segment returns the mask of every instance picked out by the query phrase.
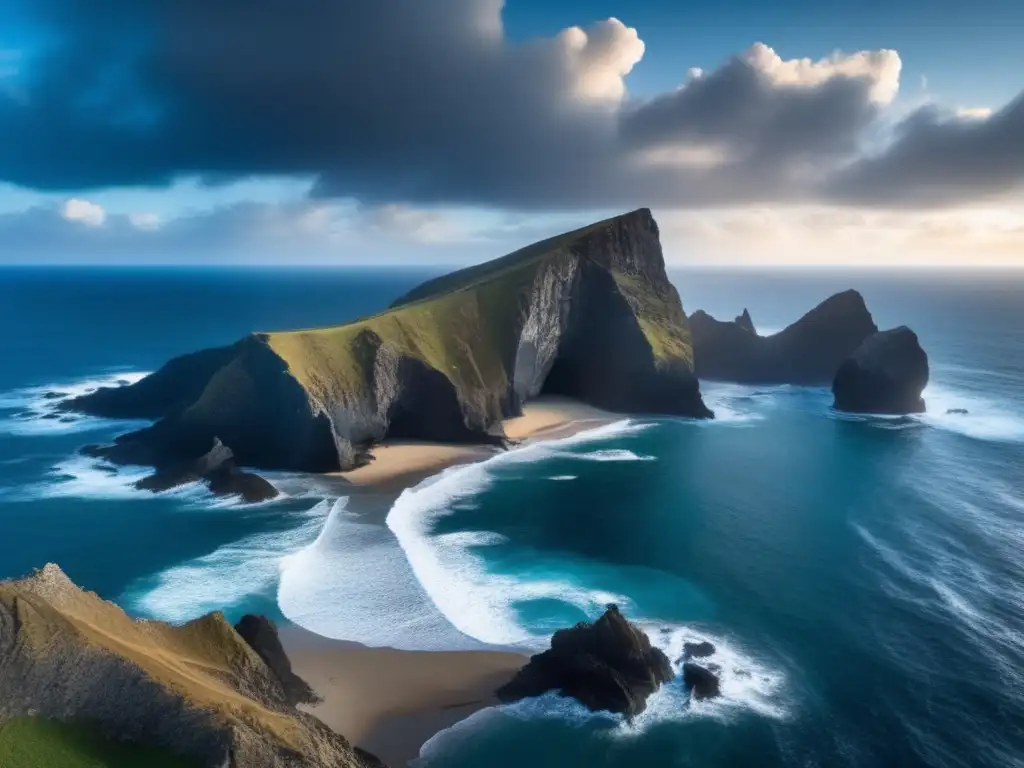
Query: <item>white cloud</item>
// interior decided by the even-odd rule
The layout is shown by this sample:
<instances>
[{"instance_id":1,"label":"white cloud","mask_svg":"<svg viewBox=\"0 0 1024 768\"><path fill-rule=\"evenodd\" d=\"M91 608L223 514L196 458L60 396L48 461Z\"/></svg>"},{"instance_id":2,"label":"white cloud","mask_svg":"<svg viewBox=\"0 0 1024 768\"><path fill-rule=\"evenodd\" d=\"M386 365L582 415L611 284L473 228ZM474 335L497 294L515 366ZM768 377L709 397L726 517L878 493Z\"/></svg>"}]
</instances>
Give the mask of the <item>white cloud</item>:
<instances>
[{"instance_id":1,"label":"white cloud","mask_svg":"<svg viewBox=\"0 0 1024 768\"><path fill-rule=\"evenodd\" d=\"M90 227L101 227L106 219L106 213L102 207L86 200L70 199L63 204L62 215L66 220L78 222Z\"/></svg>"},{"instance_id":2,"label":"white cloud","mask_svg":"<svg viewBox=\"0 0 1024 768\"><path fill-rule=\"evenodd\" d=\"M136 229L146 231L153 231L159 228L161 224L161 219L157 214L149 212L133 212L128 214L128 220Z\"/></svg>"},{"instance_id":3,"label":"white cloud","mask_svg":"<svg viewBox=\"0 0 1024 768\"><path fill-rule=\"evenodd\" d=\"M807 58L783 60L770 46L757 42L743 54L745 60L768 76L778 86L817 87L838 76L854 78L865 77L872 82L871 98L881 104L889 104L898 93L902 63L897 50L884 49L847 54L837 51L830 56L817 61Z\"/></svg>"},{"instance_id":4,"label":"white cloud","mask_svg":"<svg viewBox=\"0 0 1024 768\"><path fill-rule=\"evenodd\" d=\"M565 29L556 38L574 82L573 92L583 100L606 101L614 104L622 99L626 92L625 78L644 55L645 45L634 28L628 27L614 17L607 20L593 24L586 29L576 26Z\"/></svg>"}]
</instances>

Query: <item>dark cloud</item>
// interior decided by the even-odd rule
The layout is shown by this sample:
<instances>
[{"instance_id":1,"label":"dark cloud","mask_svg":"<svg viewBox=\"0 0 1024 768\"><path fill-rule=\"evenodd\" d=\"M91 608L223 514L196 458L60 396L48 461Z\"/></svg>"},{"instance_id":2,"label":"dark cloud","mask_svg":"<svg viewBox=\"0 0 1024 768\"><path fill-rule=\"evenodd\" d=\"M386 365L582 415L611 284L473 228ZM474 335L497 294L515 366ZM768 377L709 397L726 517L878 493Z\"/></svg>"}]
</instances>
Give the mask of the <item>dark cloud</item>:
<instances>
[{"instance_id":1,"label":"dark cloud","mask_svg":"<svg viewBox=\"0 0 1024 768\"><path fill-rule=\"evenodd\" d=\"M719 205L753 201L814 199L829 193L871 202L868 166L848 169L849 181L836 185L830 175L856 158L864 131L895 92L900 60L891 50L813 62L785 62L760 45L672 92L643 105L624 98L624 78L644 51L635 32L613 19L552 37L513 45L503 35L500 0L91 0L18 0L46 31L52 47L23 65L17 90L0 97L0 179L37 189L74 190L124 185L162 185L187 174L217 182L257 174L314 175L318 197L348 196L371 202L467 203L529 208ZM962 164L947 171L973 177L965 192L985 186L990 164L965 151ZM922 156L908 167L926 179L945 158ZM917 141L909 134L890 150L902 154ZM996 181L1005 187L1006 166Z\"/></svg>"},{"instance_id":2,"label":"dark cloud","mask_svg":"<svg viewBox=\"0 0 1024 768\"><path fill-rule=\"evenodd\" d=\"M1024 93L998 112L983 116L948 114L932 106L917 110L899 126L894 142L879 155L857 160L831 181L829 194L836 199L857 204L871 204L923 206L956 204L965 200L979 200L1012 190L1024 183Z\"/></svg>"}]
</instances>

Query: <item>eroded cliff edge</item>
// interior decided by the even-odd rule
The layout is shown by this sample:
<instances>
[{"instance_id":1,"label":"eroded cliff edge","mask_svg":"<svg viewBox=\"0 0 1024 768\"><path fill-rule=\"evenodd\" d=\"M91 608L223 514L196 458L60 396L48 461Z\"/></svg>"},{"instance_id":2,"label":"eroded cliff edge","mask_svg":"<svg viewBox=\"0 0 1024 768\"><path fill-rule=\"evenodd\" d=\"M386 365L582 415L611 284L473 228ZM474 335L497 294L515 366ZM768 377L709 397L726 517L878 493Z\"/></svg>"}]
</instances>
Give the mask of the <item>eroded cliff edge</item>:
<instances>
[{"instance_id":1,"label":"eroded cliff edge","mask_svg":"<svg viewBox=\"0 0 1024 768\"><path fill-rule=\"evenodd\" d=\"M252 335L232 345L178 357L135 385L102 390L70 402L66 407L104 417L158 419L152 427L123 436L99 454L113 461L164 466L202 455L217 437L232 449L240 465L320 472L358 467L373 443L390 437L450 442L501 442L501 420L520 414L523 403L543 392L561 394L622 413L655 413L705 418L713 416L703 403L694 371L689 326L677 292L667 278L657 225L649 210L641 209L533 245L493 261L427 282L376 316L337 327Z\"/></svg>"},{"instance_id":2,"label":"eroded cliff edge","mask_svg":"<svg viewBox=\"0 0 1024 768\"><path fill-rule=\"evenodd\" d=\"M381 762L354 747L314 717L297 710L295 703L308 699L312 692L300 687L275 650L276 632L267 621L256 618L261 642L251 645L252 631L245 638L217 612L177 627L155 621L133 621L119 607L77 587L56 565L47 565L24 580L0 582L0 720L28 716L72 724L86 724L111 740L161 748L201 766L239 768L381 768Z\"/></svg>"}]
</instances>

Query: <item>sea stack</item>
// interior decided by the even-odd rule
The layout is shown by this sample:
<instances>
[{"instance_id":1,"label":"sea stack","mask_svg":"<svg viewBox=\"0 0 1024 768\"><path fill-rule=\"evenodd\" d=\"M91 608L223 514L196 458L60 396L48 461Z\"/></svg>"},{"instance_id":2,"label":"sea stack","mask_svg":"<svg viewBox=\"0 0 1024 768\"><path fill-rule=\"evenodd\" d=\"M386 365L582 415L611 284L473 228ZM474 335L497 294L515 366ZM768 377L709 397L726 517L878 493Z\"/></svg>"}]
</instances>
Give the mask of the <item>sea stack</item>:
<instances>
[{"instance_id":1,"label":"sea stack","mask_svg":"<svg viewBox=\"0 0 1024 768\"><path fill-rule=\"evenodd\" d=\"M830 297L784 330L768 337L757 335L751 315L746 310L732 322L720 321L700 309L689 318L693 344L695 372L702 379L754 384L791 384L813 386L829 386L839 367L866 339L878 330L861 294L852 289Z\"/></svg>"},{"instance_id":2,"label":"sea stack","mask_svg":"<svg viewBox=\"0 0 1024 768\"><path fill-rule=\"evenodd\" d=\"M594 623L581 623L554 633L549 649L532 657L529 663L508 683L497 691L498 698L507 702L540 695L550 691L575 698L592 710L604 710L632 717L645 710L647 698L662 685L673 678L673 671L668 658L661 650L653 646L644 632L626 620L615 605L609 605L605 613Z\"/></svg>"},{"instance_id":3,"label":"sea stack","mask_svg":"<svg viewBox=\"0 0 1024 768\"><path fill-rule=\"evenodd\" d=\"M366 462L371 445L386 438L502 444L502 419L520 415L523 403L542 393L559 394L617 412L711 417L700 396L686 314L666 273L657 223L645 208L534 244L496 260L432 280L411 291L379 315L344 325L310 330L254 334L230 346L180 356L134 385L105 389L67 402L65 408L101 416L159 420L152 427L123 436L97 453L112 462L178 468L205 454L216 437L225 441L240 466L318 472L352 469Z\"/></svg>"},{"instance_id":4,"label":"sea stack","mask_svg":"<svg viewBox=\"0 0 1024 768\"><path fill-rule=\"evenodd\" d=\"M832 385L835 409L850 412L896 415L925 412L925 405L921 394L929 381L929 367L927 355L920 345L917 335L907 327L902 326L891 330L876 333L869 337L839 369Z\"/></svg>"}]
</instances>

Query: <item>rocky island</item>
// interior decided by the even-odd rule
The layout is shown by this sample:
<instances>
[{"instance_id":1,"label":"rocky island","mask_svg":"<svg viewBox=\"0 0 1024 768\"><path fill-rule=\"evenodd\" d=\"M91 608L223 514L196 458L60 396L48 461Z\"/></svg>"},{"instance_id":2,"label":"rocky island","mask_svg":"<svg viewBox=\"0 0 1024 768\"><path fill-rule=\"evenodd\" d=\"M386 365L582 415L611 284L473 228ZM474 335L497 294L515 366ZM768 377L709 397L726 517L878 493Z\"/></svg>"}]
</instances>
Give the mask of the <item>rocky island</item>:
<instances>
[{"instance_id":1,"label":"rocky island","mask_svg":"<svg viewBox=\"0 0 1024 768\"><path fill-rule=\"evenodd\" d=\"M104 417L154 419L157 423L91 452L113 462L149 465L179 474L220 439L241 466L318 472L353 469L367 462L372 445L389 438L461 443L502 443L502 420L520 414L523 404L541 393L562 395L621 413L653 413L708 418L713 415L703 403L694 371L689 325L678 294L666 275L658 227L649 210L640 209L530 246L493 261L444 276L419 286L380 314L341 326L298 331L253 334L231 345L180 356L134 385L99 390L67 402L65 408Z\"/></svg>"}]
</instances>

